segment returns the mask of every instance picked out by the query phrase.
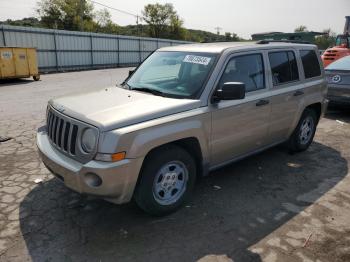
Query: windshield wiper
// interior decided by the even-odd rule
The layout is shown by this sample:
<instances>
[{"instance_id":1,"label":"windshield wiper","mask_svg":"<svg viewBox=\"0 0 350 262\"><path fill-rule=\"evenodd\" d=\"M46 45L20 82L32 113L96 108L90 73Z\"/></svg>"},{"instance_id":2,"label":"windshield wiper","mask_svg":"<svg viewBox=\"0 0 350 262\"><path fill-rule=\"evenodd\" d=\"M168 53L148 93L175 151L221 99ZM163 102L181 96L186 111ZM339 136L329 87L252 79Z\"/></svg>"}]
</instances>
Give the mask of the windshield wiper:
<instances>
[{"instance_id":1,"label":"windshield wiper","mask_svg":"<svg viewBox=\"0 0 350 262\"><path fill-rule=\"evenodd\" d=\"M162 92L154 89L143 87L139 87L141 88L136 87L134 88L129 89L132 90L144 92L150 93L154 95L162 96L166 95Z\"/></svg>"},{"instance_id":2,"label":"windshield wiper","mask_svg":"<svg viewBox=\"0 0 350 262\"><path fill-rule=\"evenodd\" d=\"M130 90L131 89L129 85L125 82L124 82L119 85L119 86L125 89L129 89Z\"/></svg>"}]
</instances>

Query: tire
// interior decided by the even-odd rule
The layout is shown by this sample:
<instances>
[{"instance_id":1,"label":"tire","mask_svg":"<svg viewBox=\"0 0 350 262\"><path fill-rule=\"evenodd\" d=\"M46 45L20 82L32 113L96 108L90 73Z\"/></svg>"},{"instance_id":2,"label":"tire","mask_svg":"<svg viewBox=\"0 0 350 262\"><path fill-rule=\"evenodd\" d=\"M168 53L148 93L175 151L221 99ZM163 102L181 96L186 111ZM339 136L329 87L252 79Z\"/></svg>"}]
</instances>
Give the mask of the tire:
<instances>
[{"instance_id":1,"label":"tire","mask_svg":"<svg viewBox=\"0 0 350 262\"><path fill-rule=\"evenodd\" d=\"M34 81L39 81L40 79L40 75L34 75L33 78Z\"/></svg>"},{"instance_id":2,"label":"tire","mask_svg":"<svg viewBox=\"0 0 350 262\"><path fill-rule=\"evenodd\" d=\"M175 211L182 206L191 194L196 180L196 165L194 160L188 152L179 146L173 145L168 145L155 150L150 153L146 158L140 174L140 178L134 193L134 198L139 207L147 213L156 216L161 216L169 214Z\"/></svg>"},{"instance_id":3,"label":"tire","mask_svg":"<svg viewBox=\"0 0 350 262\"><path fill-rule=\"evenodd\" d=\"M288 141L288 147L291 153L301 152L307 150L310 145L312 142L315 134L318 121L317 113L312 109L306 108L303 113L296 128L295 129L292 134Z\"/></svg>"}]
</instances>

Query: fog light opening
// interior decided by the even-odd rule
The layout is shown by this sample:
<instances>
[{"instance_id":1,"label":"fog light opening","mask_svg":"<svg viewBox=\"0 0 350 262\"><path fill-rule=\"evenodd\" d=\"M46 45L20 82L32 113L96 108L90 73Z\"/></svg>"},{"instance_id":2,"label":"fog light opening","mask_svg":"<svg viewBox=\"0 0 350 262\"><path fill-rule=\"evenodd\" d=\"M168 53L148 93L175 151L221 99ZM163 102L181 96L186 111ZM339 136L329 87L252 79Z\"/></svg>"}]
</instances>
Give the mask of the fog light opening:
<instances>
[{"instance_id":1,"label":"fog light opening","mask_svg":"<svg viewBox=\"0 0 350 262\"><path fill-rule=\"evenodd\" d=\"M89 186L92 187L97 187L101 185L102 184L102 180L97 174L93 173L86 173L84 176L85 183Z\"/></svg>"}]
</instances>

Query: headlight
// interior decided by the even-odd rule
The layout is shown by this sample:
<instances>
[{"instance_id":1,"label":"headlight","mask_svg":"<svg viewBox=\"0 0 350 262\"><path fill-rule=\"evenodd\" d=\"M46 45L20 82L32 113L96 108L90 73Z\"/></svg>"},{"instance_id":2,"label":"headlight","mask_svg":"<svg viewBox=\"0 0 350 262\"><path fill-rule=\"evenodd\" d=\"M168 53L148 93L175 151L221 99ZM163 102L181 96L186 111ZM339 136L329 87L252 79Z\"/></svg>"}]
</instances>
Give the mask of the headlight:
<instances>
[{"instance_id":1,"label":"headlight","mask_svg":"<svg viewBox=\"0 0 350 262\"><path fill-rule=\"evenodd\" d=\"M96 132L92 129L86 129L85 131L84 129L81 139L81 144L84 151L88 153L92 152L94 149L97 141L97 137Z\"/></svg>"}]
</instances>

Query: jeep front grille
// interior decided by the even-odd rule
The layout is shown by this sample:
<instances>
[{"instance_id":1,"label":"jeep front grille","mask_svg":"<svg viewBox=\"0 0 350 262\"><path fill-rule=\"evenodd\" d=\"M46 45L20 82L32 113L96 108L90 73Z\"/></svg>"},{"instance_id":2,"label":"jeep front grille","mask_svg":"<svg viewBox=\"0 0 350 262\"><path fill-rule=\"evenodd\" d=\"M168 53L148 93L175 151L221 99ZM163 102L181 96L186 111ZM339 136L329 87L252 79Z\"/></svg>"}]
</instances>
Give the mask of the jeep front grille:
<instances>
[{"instance_id":1,"label":"jeep front grille","mask_svg":"<svg viewBox=\"0 0 350 262\"><path fill-rule=\"evenodd\" d=\"M80 144L78 140L85 128L91 128L97 130L97 128L72 118L60 113L53 108L49 106L47 117L47 131L49 139L52 145L61 152L71 157L72 158L84 163L92 159L96 152L92 152L90 155L82 151Z\"/></svg>"},{"instance_id":2,"label":"jeep front grille","mask_svg":"<svg viewBox=\"0 0 350 262\"><path fill-rule=\"evenodd\" d=\"M47 118L47 122L48 134L51 141L54 144L59 148L73 155L77 154L76 153L76 143L78 128L78 126L62 118L54 113L53 110L49 110Z\"/></svg>"}]
</instances>

